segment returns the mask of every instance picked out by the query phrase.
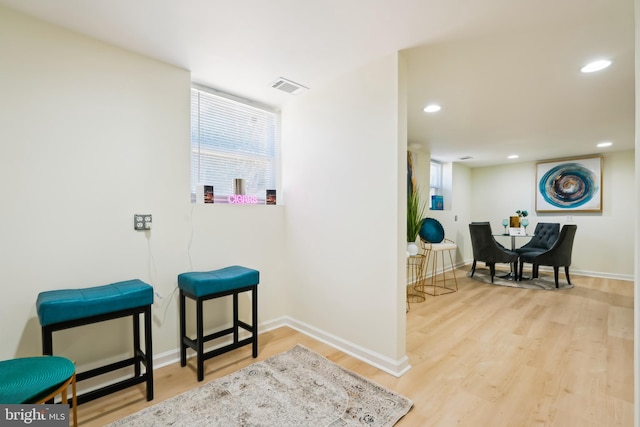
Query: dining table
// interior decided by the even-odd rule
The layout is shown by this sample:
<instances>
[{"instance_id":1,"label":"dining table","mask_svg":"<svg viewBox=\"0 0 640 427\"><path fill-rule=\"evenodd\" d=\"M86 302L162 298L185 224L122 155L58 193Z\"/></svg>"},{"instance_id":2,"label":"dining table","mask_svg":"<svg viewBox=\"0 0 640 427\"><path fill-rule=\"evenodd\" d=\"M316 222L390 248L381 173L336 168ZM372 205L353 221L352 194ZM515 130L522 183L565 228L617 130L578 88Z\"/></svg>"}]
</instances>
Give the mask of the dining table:
<instances>
[{"instance_id":1,"label":"dining table","mask_svg":"<svg viewBox=\"0 0 640 427\"><path fill-rule=\"evenodd\" d=\"M526 238L531 239L535 234L527 234L525 229L519 228L521 229L511 229L506 233L493 233L493 237L510 237L511 245L511 250L514 251L517 249L516 242L516 238ZM516 269L514 263L510 263L510 271L505 275L499 277L509 280L517 280Z\"/></svg>"}]
</instances>

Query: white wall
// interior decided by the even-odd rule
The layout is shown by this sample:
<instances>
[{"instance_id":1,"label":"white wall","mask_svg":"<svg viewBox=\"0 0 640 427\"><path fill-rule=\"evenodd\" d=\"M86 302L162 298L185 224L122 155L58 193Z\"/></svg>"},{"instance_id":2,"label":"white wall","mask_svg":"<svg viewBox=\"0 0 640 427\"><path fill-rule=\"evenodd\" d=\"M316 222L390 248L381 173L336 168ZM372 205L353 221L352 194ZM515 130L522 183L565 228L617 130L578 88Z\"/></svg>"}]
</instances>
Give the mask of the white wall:
<instances>
[{"instance_id":1,"label":"white wall","mask_svg":"<svg viewBox=\"0 0 640 427\"><path fill-rule=\"evenodd\" d=\"M175 294L177 274L191 270L207 270L238 263L261 270L259 322L274 320L284 315L286 302L282 297L285 284L283 206L191 205L189 191L189 112L190 72L161 63L0 8L0 191L3 201L0 211L0 266L3 296L0 305L1 338L0 359L41 354L40 329L34 305L39 291L93 286L136 278L152 284L164 298L153 306L154 353L173 352L178 346L177 298ZM69 354L81 365L129 349L130 320L109 322L61 332L54 336L54 349L60 354ZM149 232L133 231L133 213L153 214L153 229ZM216 309L224 312L207 320L209 324L227 322L228 301L218 302Z\"/></svg>"},{"instance_id":2,"label":"white wall","mask_svg":"<svg viewBox=\"0 0 640 427\"><path fill-rule=\"evenodd\" d=\"M404 332L405 306L404 296L405 252L405 225L406 190L400 194L406 180L406 140L399 141L398 92L399 72L397 55L390 55L343 76L327 87L313 88L283 109L283 176L284 190L287 194L286 231L290 246L288 269L290 273L288 293L293 304L288 308L292 317L371 351L396 363L405 355Z\"/></svg>"}]
</instances>

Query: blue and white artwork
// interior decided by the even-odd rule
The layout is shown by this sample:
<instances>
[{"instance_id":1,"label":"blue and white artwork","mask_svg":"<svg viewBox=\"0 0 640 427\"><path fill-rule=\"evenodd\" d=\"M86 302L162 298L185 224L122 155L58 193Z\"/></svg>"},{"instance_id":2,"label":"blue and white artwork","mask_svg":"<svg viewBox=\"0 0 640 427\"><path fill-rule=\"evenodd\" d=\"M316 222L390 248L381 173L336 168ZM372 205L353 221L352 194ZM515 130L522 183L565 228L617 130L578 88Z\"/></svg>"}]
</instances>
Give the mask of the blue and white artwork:
<instances>
[{"instance_id":1,"label":"blue and white artwork","mask_svg":"<svg viewBox=\"0 0 640 427\"><path fill-rule=\"evenodd\" d=\"M602 212L602 156L597 157L584 158L560 161L538 162L537 167L536 182L537 186L536 193L536 211L541 212L574 211L589 212Z\"/></svg>"}]
</instances>

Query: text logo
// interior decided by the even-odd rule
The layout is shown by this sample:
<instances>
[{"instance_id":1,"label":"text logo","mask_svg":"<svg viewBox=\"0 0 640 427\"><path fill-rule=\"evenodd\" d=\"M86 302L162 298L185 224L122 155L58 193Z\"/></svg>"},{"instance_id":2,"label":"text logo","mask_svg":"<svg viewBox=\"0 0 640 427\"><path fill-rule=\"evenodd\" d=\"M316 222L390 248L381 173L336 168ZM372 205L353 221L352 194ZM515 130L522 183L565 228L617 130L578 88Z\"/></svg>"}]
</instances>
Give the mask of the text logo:
<instances>
[{"instance_id":1,"label":"text logo","mask_svg":"<svg viewBox=\"0 0 640 427\"><path fill-rule=\"evenodd\" d=\"M0 427L11 426L27 426L50 427L67 427L69 424L69 407L66 405L0 405Z\"/></svg>"}]
</instances>

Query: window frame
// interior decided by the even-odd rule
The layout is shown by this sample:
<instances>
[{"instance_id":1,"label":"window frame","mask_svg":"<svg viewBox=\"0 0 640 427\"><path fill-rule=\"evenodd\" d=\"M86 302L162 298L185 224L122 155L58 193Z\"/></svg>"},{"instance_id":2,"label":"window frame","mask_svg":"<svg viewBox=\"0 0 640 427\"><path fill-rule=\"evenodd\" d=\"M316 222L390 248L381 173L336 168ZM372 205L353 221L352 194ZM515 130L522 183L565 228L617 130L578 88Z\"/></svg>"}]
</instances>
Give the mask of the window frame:
<instances>
[{"instance_id":1,"label":"window frame","mask_svg":"<svg viewBox=\"0 0 640 427\"><path fill-rule=\"evenodd\" d=\"M442 195L443 191L443 165L441 162L431 159L430 162L430 196L437 195ZM434 182L434 168L435 170L435 174L437 178L437 182Z\"/></svg>"},{"instance_id":2,"label":"window frame","mask_svg":"<svg viewBox=\"0 0 640 427\"><path fill-rule=\"evenodd\" d=\"M212 185L217 178L211 175L207 183L206 168L201 167L204 156L210 155L209 169L216 167L215 163L224 162L227 157L230 162L241 163L246 160L255 165L256 174L260 172L260 163L267 164L266 168L267 172L260 177L266 178L265 189L254 182L258 187L254 192L246 191L246 203L239 203L235 202L233 186L231 184L235 178L246 178L237 174L230 177L233 172L229 172L229 186L217 191L214 184L214 203L229 204L266 204L266 190L276 190L278 204L281 204L282 198L280 192L280 127L281 115L279 110L261 103L243 98L212 88L192 83L190 90L190 179L191 202L195 203L199 201L196 193L201 190L202 185ZM194 92L218 99L222 104L228 103L230 112L233 109L243 110L248 115L252 109L259 114L264 115L267 122L261 143L265 144L266 153L249 152L238 149L240 145L236 142L224 141L227 143L212 147L205 147L201 139L203 116L198 106L198 111L194 111ZM229 128L231 133L236 132L241 128L237 125ZM216 118L210 119L217 123L213 125L216 129L219 125ZM212 136L208 143L214 142L216 137ZM229 169L234 169L233 165L229 165Z\"/></svg>"}]
</instances>

